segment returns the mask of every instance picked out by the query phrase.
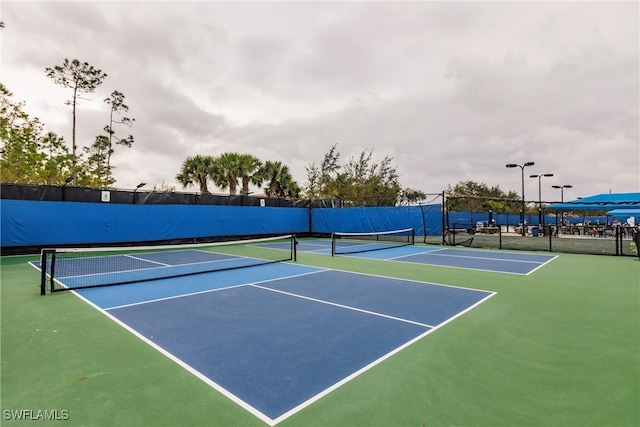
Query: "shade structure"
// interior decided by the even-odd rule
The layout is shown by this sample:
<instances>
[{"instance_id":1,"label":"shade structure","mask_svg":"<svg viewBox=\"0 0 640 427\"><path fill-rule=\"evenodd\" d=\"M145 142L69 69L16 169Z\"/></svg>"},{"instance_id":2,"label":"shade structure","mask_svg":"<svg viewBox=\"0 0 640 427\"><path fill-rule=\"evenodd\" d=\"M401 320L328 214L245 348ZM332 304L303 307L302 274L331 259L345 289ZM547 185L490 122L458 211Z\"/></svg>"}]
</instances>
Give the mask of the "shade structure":
<instances>
[{"instance_id":1,"label":"shade structure","mask_svg":"<svg viewBox=\"0 0 640 427\"><path fill-rule=\"evenodd\" d=\"M548 208L552 210L590 211L596 210L633 209L640 210L640 193L605 193L565 202L551 204Z\"/></svg>"}]
</instances>

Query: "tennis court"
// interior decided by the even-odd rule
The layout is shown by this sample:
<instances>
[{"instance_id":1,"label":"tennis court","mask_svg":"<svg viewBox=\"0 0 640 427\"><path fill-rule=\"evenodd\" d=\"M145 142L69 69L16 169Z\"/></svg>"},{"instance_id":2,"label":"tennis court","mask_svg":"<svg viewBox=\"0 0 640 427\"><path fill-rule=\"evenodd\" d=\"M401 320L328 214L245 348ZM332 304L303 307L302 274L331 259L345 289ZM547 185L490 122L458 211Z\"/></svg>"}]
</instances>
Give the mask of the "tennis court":
<instances>
[{"instance_id":1,"label":"tennis court","mask_svg":"<svg viewBox=\"0 0 640 427\"><path fill-rule=\"evenodd\" d=\"M34 257L3 257L2 266L3 410L36 409L66 411L65 425L294 425L303 427L337 425L500 425L637 426L639 343L638 335L638 263L631 259L565 254L558 256L433 247L415 244L332 257L328 240L304 239L297 244L297 262L292 261L287 241L272 241L235 247L188 248L177 253L142 249L135 254L57 253L51 295L39 296L40 261ZM513 274L504 266L483 269L493 261L527 266ZM112 280L130 283L113 286L100 286ZM4 417L7 425L24 423ZM56 292L70 287L74 292Z\"/></svg>"},{"instance_id":2,"label":"tennis court","mask_svg":"<svg viewBox=\"0 0 640 427\"><path fill-rule=\"evenodd\" d=\"M228 245L220 245L209 249L148 252L144 250L125 255L90 251L71 258L63 258L56 263L56 285L66 289L76 289L79 296L158 350L268 424L276 424L346 382L491 297L493 292L412 281L284 263L265 263L247 256L236 256L213 251ZM152 279L130 285L102 286L106 281L142 274ZM156 279L162 274L191 271L195 266L200 273L203 267L217 270L211 273ZM283 242L250 243L274 251L282 251ZM252 268L238 269L238 264ZM87 288L86 282L98 287Z\"/></svg>"},{"instance_id":3,"label":"tennis court","mask_svg":"<svg viewBox=\"0 0 640 427\"><path fill-rule=\"evenodd\" d=\"M392 260L398 262L413 263L475 270L529 275L555 259L555 255L525 253L519 252L491 251L475 249L446 248L409 245L385 242L355 241L342 242L338 251L340 255L381 260ZM317 240L303 241L298 244L298 250L322 254L331 254L332 241L316 239Z\"/></svg>"}]
</instances>

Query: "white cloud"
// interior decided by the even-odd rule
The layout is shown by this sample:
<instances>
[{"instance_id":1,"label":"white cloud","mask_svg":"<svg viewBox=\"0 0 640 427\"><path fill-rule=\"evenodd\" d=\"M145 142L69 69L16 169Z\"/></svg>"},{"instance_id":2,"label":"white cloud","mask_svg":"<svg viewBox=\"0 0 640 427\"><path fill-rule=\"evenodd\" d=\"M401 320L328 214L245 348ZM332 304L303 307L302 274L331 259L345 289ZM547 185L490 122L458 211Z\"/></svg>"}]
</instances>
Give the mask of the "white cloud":
<instances>
[{"instance_id":1,"label":"white cloud","mask_svg":"<svg viewBox=\"0 0 640 427\"><path fill-rule=\"evenodd\" d=\"M50 129L70 140L70 111L63 101L71 95L45 77L43 69L60 63L66 58L78 58L104 70L109 76L79 114L79 141L87 146L106 124L106 106L101 103L114 89L124 93L135 123L130 130L136 141L132 149L118 149L114 159L118 187L131 188L141 181L178 186L173 179L185 157L196 154L216 155L226 151L250 152L264 160L279 160L288 164L300 185L306 180L305 165L319 162L335 142L345 162L363 150L373 150L375 158L394 157L402 185L432 193L468 179L520 192L520 175L503 166L510 162L536 161L530 173L555 173L545 181L544 195L555 197L551 184L573 184L564 197L584 196L607 191L621 192L640 191L639 112L640 85L638 4L601 2L346 2L4 2L2 12L2 82ZM526 182L528 195L538 187L533 179Z\"/></svg>"}]
</instances>

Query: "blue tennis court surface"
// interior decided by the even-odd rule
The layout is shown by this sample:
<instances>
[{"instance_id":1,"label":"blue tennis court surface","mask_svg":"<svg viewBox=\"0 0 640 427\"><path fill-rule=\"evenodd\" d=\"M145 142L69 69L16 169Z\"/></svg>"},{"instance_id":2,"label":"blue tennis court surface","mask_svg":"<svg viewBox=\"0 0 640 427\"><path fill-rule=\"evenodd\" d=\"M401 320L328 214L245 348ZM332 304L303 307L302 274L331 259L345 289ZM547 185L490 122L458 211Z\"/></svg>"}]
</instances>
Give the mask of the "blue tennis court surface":
<instances>
[{"instance_id":1,"label":"blue tennis court surface","mask_svg":"<svg viewBox=\"0 0 640 427\"><path fill-rule=\"evenodd\" d=\"M367 243L362 252L347 253L339 256L348 256L364 258L421 264L505 273L522 274L528 275L532 273L557 257L556 255L531 254L519 252L503 252L475 249L439 248L417 245L412 245L393 247L388 247L381 245L382 250L376 250L376 243ZM325 254L331 254L331 242L327 240L314 240L299 242L297 250ZM355 243L353 247L364 246Z\"/></svg>"},{"instance_id":2,"label":"blue tennis court surface","mask_svg":"<svg viewBox=\"0 0 640 427\"><path fill-rule=\"evenodd\" d=\"M229 271L223 271L126 285L81 289L74 292L201 379L270 425L276 424L368 369L493 296L492 292L310 267L291 263L276 263ZM175 264L179 261L172 259L159 262Z\"/></svg>"},{"instance_id":3,"label":"blue tennis court surface","mask_svg":"<svg viewBox=\"0 0 640 427\"><path fill-rule=\"evenodd\" d=\"M516 253L514 252L504 253L493 251L454 249L437 249L425 252L395 256L391 258L395 261L452 267L497 272L521 274L530 274L547 263L556 258L555 256L536 254Z\"/></svg>"}]
</instances>

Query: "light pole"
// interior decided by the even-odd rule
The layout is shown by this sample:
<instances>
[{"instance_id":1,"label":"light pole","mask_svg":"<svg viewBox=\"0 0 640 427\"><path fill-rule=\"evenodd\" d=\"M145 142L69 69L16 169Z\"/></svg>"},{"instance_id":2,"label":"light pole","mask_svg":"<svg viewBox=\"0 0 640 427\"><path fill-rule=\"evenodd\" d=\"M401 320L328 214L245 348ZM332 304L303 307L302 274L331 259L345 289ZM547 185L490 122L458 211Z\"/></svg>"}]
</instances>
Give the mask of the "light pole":
<instances>
[{"instance_id":1,"label":"light pole","mask_svg":"<svg viewBox=\"0 0 640 427\"><path fill-rule=\"evenodd\" d=\"M564 189L567 188L572 188L572 185L561 185L563 186L556 185L552 185L552 188L559 189L561 190L561 203L564 203ZM561 227L564 221L564 210L562 210L561 213ZM556 217L556 223L557 221L557 215Z\"/></svg>"},{"instance_id":2,"label":"light pole","mask_svg":"<svg viewBox=\"0 0 640 427\"><path fill-rule=\"evenodd\" d=\"M551 173L547 173L549 174L537 174L530 175L530 178L538 178L539 184L539 225L544 226L544 217L542 211L541 190L541 178L544 177L551 177L555 176Z\"/></svg>"},{"instance_id":3,"label":"light pole","mask_svg":"<svg viewBox=\"0 0 640 427\"><path fill-rule=\"evenodd\" d=\"M133 201L134 205L136 201L136 194L139 189L146 185L146 183L144 182L140 182L136 187L133 192Z\"/></svg>"},{"instance_id":4,"label":"light pole","mask_svg":"<svg viewBox=\"0 0 640 427\"><path fill-rule=\"evenodd\" d=\"M73 181L73 177L68 177L67 179L66 177L64 184L62 185L61 192L61 197L62 201L66 201L66 186Z\"/></svg>"},{"instance_id":5,"label":"light pole","mask_svg":"<svg viewBox=\"0 0 640 427\"><path fill-rule=\"evenodd\" d=\"M572 188L572 185L563 185L561 186L557 185L553 185L552 188L559 189L561 190L561 201L563 204L564 200L564 195L563 197L564 189L567 188Z\"/></svg>"},{"instance_id":6,"label":"light pole","mask_svg":"<svg viewBox=\"0 0 640 427\"><path fill-rule=\"evenodd\" d=\"M240 192L240 198L241 196L240 202L241 200L241 206L244 206L244 198L250 196L248 195L255 193L253 192Z\"/></svg>"},{"instance_id":7,"label":"light pole","mask_svg":"<svg viewBox=\"0 0 640 427\"><path fill-rule=\"evenodd\" d=\"M535 162L527 162L522 165L516 164L511 163L506 165L507 168L511 168L520 167L522 174L522 203L521 220L522 236L526 236L525 221L525 204L524 181L524 168L529 166L533 166Z\"/></svg>"}]
</instances>

